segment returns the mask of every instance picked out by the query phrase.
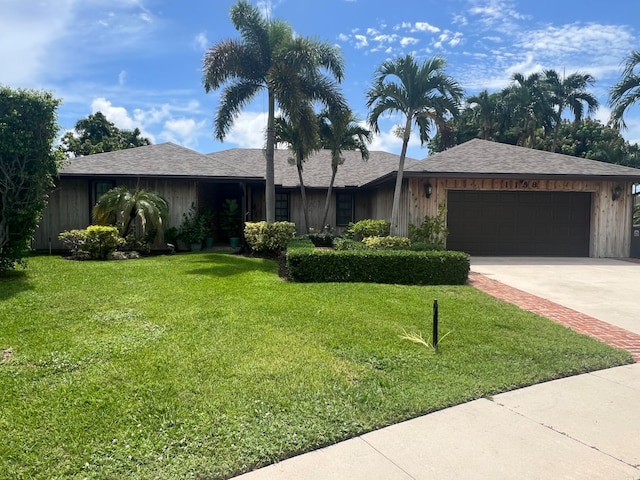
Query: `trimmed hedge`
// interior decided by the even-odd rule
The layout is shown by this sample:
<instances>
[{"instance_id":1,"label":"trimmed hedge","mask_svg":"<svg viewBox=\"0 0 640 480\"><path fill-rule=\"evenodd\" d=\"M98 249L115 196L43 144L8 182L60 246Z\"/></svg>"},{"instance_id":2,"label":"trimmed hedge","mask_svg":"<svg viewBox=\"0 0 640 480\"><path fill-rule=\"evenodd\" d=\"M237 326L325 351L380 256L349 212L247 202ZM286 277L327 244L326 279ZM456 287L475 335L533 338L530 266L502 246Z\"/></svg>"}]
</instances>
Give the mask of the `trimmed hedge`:
<instances>
[{"instance_id":1,"label":"trimmed hedge","mask_svg":"<svg viewBox=\"0 0 640 480\"><path fill-rule=\"evenodd\" d=\"M329 250L315 249L309 240L297 240L289 244L287 255L287 265L289 277L296 282L360 282L413 285L457 285L466 283L470 266L469 255L463 252L447 251L369 250Z\"/></svg>"},{"instance_id":2,"label":"trimmed hedge","mask_svg":"<svg viewBox=\"0 0 640 480\"><path fill-rule=\"evenodd\" d=\"M270 223L264 221L260 222L246 222L244 232L245 241L250 251L255 254L260 255L277 255L286 250L288 242L291 240L295 233L295 224L291 222L276 222Z\"/></svg>"}]
</instances>

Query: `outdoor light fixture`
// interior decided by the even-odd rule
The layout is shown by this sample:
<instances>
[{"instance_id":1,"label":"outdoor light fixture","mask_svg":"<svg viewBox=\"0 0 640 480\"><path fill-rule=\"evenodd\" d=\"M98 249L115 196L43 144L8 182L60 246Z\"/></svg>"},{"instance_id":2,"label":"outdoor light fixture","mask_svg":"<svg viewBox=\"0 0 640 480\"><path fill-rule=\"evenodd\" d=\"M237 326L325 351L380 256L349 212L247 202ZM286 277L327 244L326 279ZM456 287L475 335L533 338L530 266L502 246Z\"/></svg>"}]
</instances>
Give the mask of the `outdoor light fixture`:
<instances>
[{"instance_id":1,"label":"outdoor light fixture","mask_svg":"<svg viewBox=\"0 0 640 480\"><path fill-rule=\"evenodd\" d=\"M425 187L425 194L427 198L430 198L431 194L432 196L433 189L432 185L430 183L426 183L424 187Z\"/></svg>"},{"instance_id":2,"label":"outdoor light fixture","mask_svg":"<svg viewBox=\"0 0 640 480\"><path fill-rule=\"evenodd\" d=\"M618 200L621 196L623 191L623 189L621 185L616 185L612 190L612 200L614 201Z\"/></svg>"}]
</instances>

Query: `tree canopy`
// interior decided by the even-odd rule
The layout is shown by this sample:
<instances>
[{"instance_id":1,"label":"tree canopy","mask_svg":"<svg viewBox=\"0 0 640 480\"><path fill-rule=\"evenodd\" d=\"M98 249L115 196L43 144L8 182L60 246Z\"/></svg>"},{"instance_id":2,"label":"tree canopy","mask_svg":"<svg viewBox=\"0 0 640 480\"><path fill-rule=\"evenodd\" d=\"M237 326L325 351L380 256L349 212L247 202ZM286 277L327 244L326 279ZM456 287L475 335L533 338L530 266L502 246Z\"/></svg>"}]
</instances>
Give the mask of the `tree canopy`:
<instances>
[{"instance_id":1,"label":"tree canopy","mask_svg":"<svg viewBox=\"0 0 640 480\"><path fill-rule=\"evenodd\" d=\"M141 132L137 127L133 130L120 129L107 119L101 111L77 121L73 130L64 134L61 140L60 149L68 156L79 157L93 154L113 151L142 146L151 145L149 139L141 136Z\"/></svg>"},{"instance_id":2,"label":"tree canopy","mask_svg":"<svg viewBox=\"0 0 640 480\"><path fill-rule=\"evenodd\" d=\"M23 264L23 260L47 202L48 195L53 186L53 179L57 174L61 156L54 151L53 145L58 133L56 110L61 101L48 92L31 90L16 90L0 86L0 272L14 268L18 264Z\"/></svg>"}]
</instances>

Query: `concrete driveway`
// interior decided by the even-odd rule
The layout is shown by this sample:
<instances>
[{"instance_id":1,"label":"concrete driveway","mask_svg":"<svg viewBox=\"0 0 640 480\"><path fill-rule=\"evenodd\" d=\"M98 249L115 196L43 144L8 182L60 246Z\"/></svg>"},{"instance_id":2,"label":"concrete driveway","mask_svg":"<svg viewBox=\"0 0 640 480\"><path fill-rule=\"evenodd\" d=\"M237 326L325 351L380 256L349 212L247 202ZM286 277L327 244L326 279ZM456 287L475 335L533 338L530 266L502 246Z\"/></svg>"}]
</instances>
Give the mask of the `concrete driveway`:
<instances>
[{"instance_id":1,"label":"concrete driveway","mask_svg":"<svg viewBox=\"0 0 640 480\"><path fill-rule=\"evenodd\" d=\"M640 264L622 260L595 258L477 257L471 257L471 270L487 277L526 292L549 300L577 311L636 333L640 335Z\"/></svg>"}]
</instances>

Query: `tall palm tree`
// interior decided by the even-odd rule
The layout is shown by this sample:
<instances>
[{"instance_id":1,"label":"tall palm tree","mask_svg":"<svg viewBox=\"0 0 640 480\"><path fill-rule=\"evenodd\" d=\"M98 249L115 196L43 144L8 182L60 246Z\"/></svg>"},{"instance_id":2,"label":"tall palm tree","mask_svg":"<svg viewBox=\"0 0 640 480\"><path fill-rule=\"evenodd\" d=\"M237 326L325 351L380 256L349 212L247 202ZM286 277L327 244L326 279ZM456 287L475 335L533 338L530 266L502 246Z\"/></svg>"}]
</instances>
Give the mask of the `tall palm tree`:
<instances>
[{"instance_id":1,"label":"tall palm tree","mask_svg":"<svg viewBox=\"0 0 640 480\"><path fill-rule=\"evenodd\" d=\"M332 175L327 193L321 225L321 229L326 225L333 187L338 169L344 162L343 151L351 151L356 150L360 151L362 161L369 160L369 153L367 145L372 139L372 132L358 123L358 119L349 108L338 112L322 111L318 116L320 135L320 147L331 151L331 161Z\"/></svg>"},{"instance_id":2,"label":"tall palm tree","mask_svg":"<svg viewBox=\"0 0 640 480\"><path fill-rule=\"evenodd\" d=\"M294 123L291 119L281 116L275 118L275 139L276 143L285 143L294 156L288 160L297 167L305 224L305 231L309 232L310 225L307 199L303 176L303 164L311 154L319 149L318 136L318 127L312 107L308 104L305 112L298 117L298 123Z\"/></svg>"},{"instance_id":3,"label":"tall palm tree","mask_svg":"<svg viewBox=\"0 0 640 480\"><path fill-rule=\"evenodd\" d=\"M393 200L390 224L392 236L398 234L398 218L401 188L407 148L413 125L417 127L422 146L428 142L432 124L438 128L442 125L447 115L457 115L463 91L460 85L452 78L445 74L444 69L446 64L445 60L439 57L430 58L419 65L411 55L383 62L375 71L373 85L367 92L367 106L371 109L368 116L368 122L375 133L381 132L378 123L381 114L399 114L404 116L405 124L398 129L402 134L402 148L400 156Z\"/></svg>"},{"instance_id":4,"label":"tall palm tree","mask_svg":"<svg viewBox=\"0 0 640 480\"><path fill-rule=\"evenodd\" d=\"M634 104L640 102L640 72L637 71L640 64L640 50L636 50L631 52L626 59L622 74L622 79L612 87L609 93L609 106L613 108L610 120L611 125L618 130L627 128L623 117L627 110Z\"/></svg>"},{"instance_id":5,"label":"tall palm tree","mask_svg":"<svg viewBox=\"0 0 640 480\"><path fill-rule=\"evenodd\" d=\"M537 129L544 128L546 132L552 128L553 113L548 91L544 82L544 76L540 73L533 73L526 77L519 72L512 75L512 84L503 91L503 99L506 105L505 111L510 117L511 126L518 134L517 145L531 148L535 147L535 137Z\"/></svg>"},{"instance_id":6,"label":"tall palm tree","mask_svg":"<svg viewBox=\"0 0 640 480\"><path fill-rule=\"evenodd\" d=\"M488 140L492 139L497 123L497 107L498 100L496 94L489 94L487 90L485 89L478 94L467 98L466 100L473 110L473 117L480 130L480 138L484 140Z\"/></svg>"},{"instance_id":7,"label":"tall palm tree","mask_svg":"<svg viewBox=\"0 0 640 480\"><path fill-rule=\"evenodd\" d=\"M595 79L591 74L576 72L571 74L565 78L560 79L559 73L554 70L550 69L544 71L544 81L550 93L550 101L555 108L554 113L554 128L552 145L550 151L555 152L557 147L559 130L562 120L562 115L565 108L570 110L574 118L574 122L579 123L583 117L585 105L587 108L587 114L594 114L599 106L597 98L587 90L587 87L595 83Z\"/></svg>"},{"instance_id":8,"label":"tall palm tree","mask_svg":"<svg viewBox=\"0 0 640 480\"><path fill-rule=\"evenodd\" d=\"M343 79L344 62L337 48L327 43L295 35L290 25L284 21L264 18L257 7L252 6L247 0L240 0L231 9L231 21L240 34L240 39L229 39L220 41L208 50L203 61L203 82L206 93L224 86L215 119L215 136L222 141L230 129L235 118L248 103L262 91L266 89L268 101L268 114L265 151L266 163L266 220L272 223L275 219L274 153L275 143L275 118L276 104L287 118L297 124L300 113L300 106L309 101L317 101L334 108L343 108L346 103L336 84Z\"/></svg>"},{"instance_id":9,"label":"tall palm tree","mask_svg":"<svg viewBox=\"0 0 640 480\"><path fill-rule=\"evenodd\" d=\"M113 223L114 217L119 228L120 234L124 239L130 232L132 228L138 221L143 235L154 230L159 231L167 218L169 210L166 200L159 194L140 189L132 193L126 186L120 186L110 190L100 197L93 209L93 218L96 223L104 225Z\"/></svg>"}]
</instances>

